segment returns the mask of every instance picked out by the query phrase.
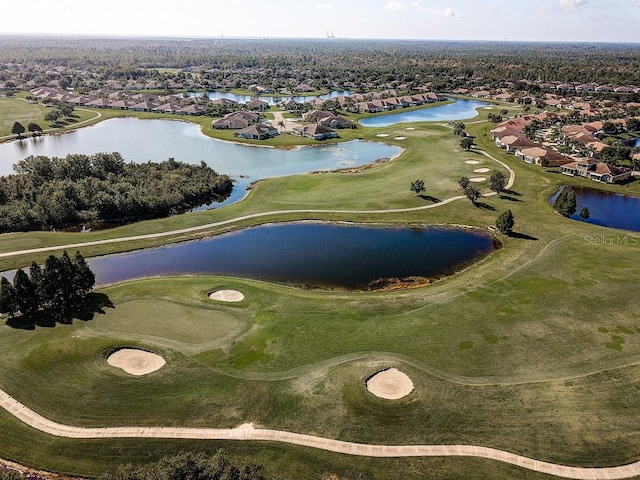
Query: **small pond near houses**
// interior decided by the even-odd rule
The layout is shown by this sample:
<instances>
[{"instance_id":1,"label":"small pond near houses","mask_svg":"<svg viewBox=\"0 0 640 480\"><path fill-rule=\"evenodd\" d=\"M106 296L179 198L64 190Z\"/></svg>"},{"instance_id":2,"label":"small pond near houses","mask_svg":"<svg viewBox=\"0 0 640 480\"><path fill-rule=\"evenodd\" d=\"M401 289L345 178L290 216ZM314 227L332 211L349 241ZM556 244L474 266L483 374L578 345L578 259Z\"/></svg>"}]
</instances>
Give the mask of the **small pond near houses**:
<instances>
[{"instance_id":1,"label":"small pond near houses","mask_svg":"<svg viewBox=\"0 0 640 480\"><path fill-rule=\"evenodd\" d=\"M588 208L590 215L586 222L602 226L640 232L640 198L638 197L618 194L585 187L570 187L570 189L575 191L577 207L576 212L571 218L575 220L582 221L579 215L580 210L584 207ZM560 192L560 191L559 191L551 197L550 202L552 205Z\"/></svg>"}]
</instances>

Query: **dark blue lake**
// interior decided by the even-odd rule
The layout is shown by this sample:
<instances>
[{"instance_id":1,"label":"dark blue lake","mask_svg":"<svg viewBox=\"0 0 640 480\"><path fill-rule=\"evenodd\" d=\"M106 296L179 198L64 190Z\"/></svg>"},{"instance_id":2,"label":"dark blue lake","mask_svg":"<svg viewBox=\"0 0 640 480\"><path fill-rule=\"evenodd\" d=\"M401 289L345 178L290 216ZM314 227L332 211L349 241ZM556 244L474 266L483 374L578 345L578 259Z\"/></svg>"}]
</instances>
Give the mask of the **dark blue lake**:
<instances>
[{"instance_id":1,"label":"dark blue lake","mask_svg":"<svg viewBox=\"0 0 640 480\"><path fill-rule=\"evenodd\" d=\"M299 285L346 289L366 289L369 283L378 279L417 276L433 278L450 274L494 249L491 237L481 232L458 228L433 227L412 229L406 228L379 228L321 223L290 223L262 226L198 241L123 254L95 258L89 260L99 285L155 275L200 274L226 275L268 280Z\"/></svg>"},{"instance_id":2,"label":"dark blue lake","mask_svg":"<svg viewBox=\"0 0 640 480\"><path fill-rule=\"evenodd\" d=\"M577 209L575 214L571 217L572 219L582 221L579 215L580 210L584 207L587 207L590 213L590 218L585 221L588 223L608 227L634 231L640 231L640 197L617 194L584 187L569 187L576 192ZM550 202L552 205L560 191L559 191L551 197Z\"/></svg>"}]
</instances>

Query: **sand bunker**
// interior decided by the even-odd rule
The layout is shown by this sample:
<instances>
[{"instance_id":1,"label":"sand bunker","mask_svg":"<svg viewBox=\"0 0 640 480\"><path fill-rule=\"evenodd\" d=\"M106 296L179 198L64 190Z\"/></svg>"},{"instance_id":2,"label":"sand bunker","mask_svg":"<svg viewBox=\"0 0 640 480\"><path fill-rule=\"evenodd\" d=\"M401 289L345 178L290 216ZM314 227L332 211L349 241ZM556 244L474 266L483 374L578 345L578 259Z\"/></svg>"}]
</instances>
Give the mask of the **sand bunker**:
<instances>
[{"instance_id":1,"label":"sand bunker","mask_svg":"<svg viewBox=\"0 0 640 480\"><path fill-rule=\"evenodd\" d=\"M366 383L367 390L377 397L392 400L400 399L411 393L414 387L413 383L407 375L395 368L391 368L380 372L369 378Z\"/></svg>"},{"instance_id":2,"label":"sand bunker","mask_svg":"<svg viewBox=\"0 0 640 480\"><path fill-rule=\"evenodd\" d=\"M473 160L466 160L465 163L471 165L475 165L480 163L479 161Z\"/></svg>"},{"instance_id":3,"label":"sand bunker","mask_svg":"<svg viewBox=\"0 0 640 480\"><path fill-rule=\"evenodd\" d=\"M209 298L215 300L226 302L239 302L243 300L245 296L241 292L234 290L218 290L220 291L213 292L209 294Z\"/></svg>"},{"instance_id":4,"label":"sand bunker","mask_svg":"<svg viewBox=\"0 0 640 480\"><path fill-rule=\"evenodd\" d=\"M488 168L478 168L473 170L474 173L486 173L490 171L490 169Z\"/></svg>"},{"instance_id":5,"label":"sand bunker","mask_svg":"<svg viewBox=\"0 0 640 480\"><path fill-rule=\"evenodd\" d=\"M158 370L167 363L162 357L156 354L136 349L120 349L108 357L107 362L114 367L120 368L129 374L138 376L148 374Z\"/></svg>"},{"instance_id":6,"label":"sand bunker","mask_svg":"<svg viewBox=\"0 0 640 480\"><path fill-rule=\"evenodd\" d=\"M475 183L486 181L487 179L486 177L478 176L480 177L475 177L469 178L469 181L472 182L477 182Z\"/></svg>"},{"instance_id":7,"label":"sand bunker","mask_svg":"<svg viewBox=\"0 0 640 480\"><path fill-rule=\"evenodd\" d=\"M375 135L378 137L387 137L390 135L386 133L380 133Z\"/></svg>"},{"instance_id":8,"label":"sand bunker","mask_svg":"<svg viewBox=\"0 0 640 480\"><path fill-rule=\"evenodd\" d=\"M406 127L406 130L415 130L415 128L413 127Z\"/></svg>"},{"instance_id":9,"label":"sand bunker","mask_svg":"<svg viewBox=\"0 0 640 480\"><path fill-rule=\"evenodd\" d=\"M403 136L397 136L399 137L394 137L395 140L403 140L407 138Z\"/></svg>"}]
</instances>

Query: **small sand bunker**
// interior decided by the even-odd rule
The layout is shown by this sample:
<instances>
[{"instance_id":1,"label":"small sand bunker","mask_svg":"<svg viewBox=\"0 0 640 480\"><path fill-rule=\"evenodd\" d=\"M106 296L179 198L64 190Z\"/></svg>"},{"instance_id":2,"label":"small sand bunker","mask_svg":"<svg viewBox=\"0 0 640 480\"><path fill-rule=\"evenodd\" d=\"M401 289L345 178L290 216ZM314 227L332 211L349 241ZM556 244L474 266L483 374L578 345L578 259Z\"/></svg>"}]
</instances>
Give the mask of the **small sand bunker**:
<instances>
[{"instance_id":1,"label":"small sand bunker","mask_svg":"<svg viewBox=\"0 0 640 480\"><path fill-rule=\"evenodd\" d=\"M413 127L406 127L406 130L415 130L415 128Z\"/></svg>"},{"instance_id":2,"label":"small sand bunker","mask_svg":"<svg viewBox=\"0 0 640 480\"><path fill-rule=\"evenodd\" d=\"M241 292L234 290L218 290L220 291L213 292L209 294L209 298L215 300L226 302L239 302L243 300L245 296Z\"/></svg>"},{"instance_id":3,"label":"small sand bunker","mask_svg":"<svg viewBox=\"0 0 640 480\"><path fill-rule=\"evenodd\" d=\"M165 360L159 355L141 350L135 349L120 349L108 357L107 362L114 367L120 368L129 374L138 376L148 374L158 370L166 364Z\"/></svg>"},{"instance_id":4,"label":"small sand bunker","mask_svg":"<svg viewBox=\"0 0 640 480\"><path fill-rule=\"evenodd\" d=\"M394 137L395 140L403 140L407 138L403 136L397 136L399 137Z\"/></svg>"},{"instance_id":5,"label":"small sand bunker","mask_svg":"<svg viewBox=\"0 0 640 480\"><path fill-rule=\"evenodd\" d=\"M480 163L479 161L473 160L466 160L465 163L471 165L475 165Z\"/></svg>"},{"instance_id":6,"label":"small sand bunker","mask_svg":"<svg viewBox=\"0 0 640 480\"><path fill-rule=\"evenodd\" d=\"M478 168L473 170L474 173L486 173L490 171L490 169L488 168Z\"/></svg>"},{"instance_id":7,"label":"small sand bunker","mask_svg":"<svg viewBox=\"0 0 640 480\"><path fill-rule=\"evenodd\" d=\"M367 390L377 397L392 400L400 399L410 394L414 387L412 380L404 373L394 368L390 368L382 371L369 378L366 383Z\"/></svg>"},{"instance_id":8,"label":"small sand bunker","mask_svg":"<svg viewBox=\"0 0 640 480\"><path fill-rule=\"evenodd\" d=\"M470 180L468 181L477 183L485 181L488 179L486 177L478 176L480 177L474 177L468 179Z\"/></svg>"},{"instance_id":9,"label":"small sand bunker","mask_svg":"<svg viewBox=\"0 0 640 480\"><path fill-rule=\"evenodd\" d=\"M390 135L387 133L380 133L375 135L378 137L387 137Z\"/></svg>"}]
</instances>

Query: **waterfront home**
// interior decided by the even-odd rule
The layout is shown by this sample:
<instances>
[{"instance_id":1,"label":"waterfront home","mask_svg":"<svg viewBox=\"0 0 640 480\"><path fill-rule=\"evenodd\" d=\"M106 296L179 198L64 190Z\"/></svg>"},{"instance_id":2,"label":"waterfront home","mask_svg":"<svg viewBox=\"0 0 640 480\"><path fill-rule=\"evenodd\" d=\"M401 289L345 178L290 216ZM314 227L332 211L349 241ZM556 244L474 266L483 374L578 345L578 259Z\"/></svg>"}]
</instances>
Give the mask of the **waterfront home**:
<instances>
[{"instance_id":1,"label":"waterfront home","mask_svg":"<svg viewBox=\"0 0 640 480\"><path fill-rule=\"evenodd\" d=\"M265 124L257 124L251 125L238 131L234 133L235 137L247 139L263 140L274 137L279 134L276 128L269 124L263 123Z\"/></svg>"},{"instance_id":2,"label":"waterfront home","mask_svg":"<svg viewBox=\"0 0 640 480\"><path fill-rule=\"evenodd\" d=\"M615 183L623 181L631 177L633 171L628 168L615 166L600 162L593 158L584 158L574 162L561 166L561 173L571 176L581 176L595 181L607 183Z\"/></svg>"},{"instance_id":3,"label":"waterfront home","mask_svg":"<svg viewBox=\"0 0 640 480\"><path fill-rule=\"evenodd\" d=\"M331 138L338 138L338 133L334 130L326 126L317 124L307 125L295 127L291 133L316 140L321 140Z\"/></svg>"},{"instance_id":4,"label":"waterfront home","mask_svg":"<svg viewBox=\"0 0 640 480\"><path fill-rule=\"evenodd\" d=\"M246 104L247 108L251 110L260 111L264 111L269 109L269 105L268 102L256 99L249 101Z\"/></svg>"}]
</instances>

